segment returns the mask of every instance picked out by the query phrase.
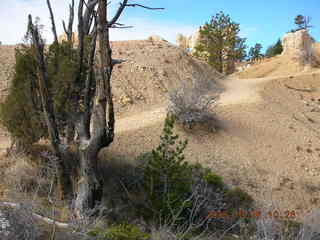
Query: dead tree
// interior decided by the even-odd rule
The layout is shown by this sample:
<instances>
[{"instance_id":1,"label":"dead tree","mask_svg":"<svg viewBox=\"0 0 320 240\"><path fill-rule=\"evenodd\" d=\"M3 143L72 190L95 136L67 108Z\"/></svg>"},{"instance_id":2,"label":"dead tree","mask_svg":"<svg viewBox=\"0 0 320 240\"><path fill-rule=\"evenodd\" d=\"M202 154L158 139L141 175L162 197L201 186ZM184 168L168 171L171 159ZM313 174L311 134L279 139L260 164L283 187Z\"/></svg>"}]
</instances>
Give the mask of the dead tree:
<instances>
[{"instance_id":1,"label":"dead tree","mask_svg":"<svg viewBox=\"0 0 320 240\"><path fill-rule=\"evenodd\" d=\"M98 172L97 156L101 149L110 145L114 138L115 118L111 87L111 76L114 65L123 62L112 58L112 52L109 40L109 28L124 27L118 21L126 7L141 7L153 10L158 10L163 8L152 8L138 4L129 3L130 0L122 0L118 9L113 17L108 20L107 11L108 4L107 0L80 0L78 7L78 44L77 48L78 54L78 70L76 76L72 81L73 83L68 100L72 107L67 119L69 130L74 128L78 139L74 142L77 148L77 153L80 163L78 173L79 173L77 185L73 190L76 197L74 212L78 218L84 217L86 211L93 208L102 199L103 187L103 182ZM33 22L31 14L29 16L29 32L31 36L32 44L36 50L36 55L39 71L37 80L39 95L41 99L42 110L48 130L51 144L57 158L58 180L59 191L62 199L66 194L67 188L70 181L70 173L65 165L70 153L70 141L65 141L56 116L53 102L54 94L50 91L47 64L44 43L37 27ZM69 5L70 11L68 28L63 24L69 42L72 42L72 28L74 17L74 1ZM49 0L46 1L50 12L52 27L56 45L58 43L53 11ZM85 58L85 40L90 38L89 54ZM70 129L70 124L75 127Z\"/></svg>"}]
</instances>

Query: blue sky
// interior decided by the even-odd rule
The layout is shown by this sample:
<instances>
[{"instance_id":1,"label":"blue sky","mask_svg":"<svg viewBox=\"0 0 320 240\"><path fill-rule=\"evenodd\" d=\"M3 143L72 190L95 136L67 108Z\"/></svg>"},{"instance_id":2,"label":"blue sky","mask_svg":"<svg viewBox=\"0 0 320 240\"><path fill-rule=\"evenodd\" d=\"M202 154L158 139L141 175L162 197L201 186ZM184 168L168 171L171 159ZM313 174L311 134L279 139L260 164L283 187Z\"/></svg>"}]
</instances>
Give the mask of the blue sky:
<instances>
[{"instance_id":1,"label":"blue sky","mask_svg":"<svg viewBox=\"0 0 320 240\"><path fill-rule=\"evenodd\" d=\"M240 23L241 35L247 38L247 45L251 46L258 42L262 44L265 48L281 37L288 31L295 27L293 21L294 17L298 14L308 15L312 17L312 23L315 27L311 30L311 34L316 40L320 41L320 0L241 0L203 0L199 1L189 0L137 0L136 2L158 7L165 7L165 11L149 11L138 8L128 8L120 22L135 26L133 29L117 30L112 31L111 36L112 40L140 39L144 39L153 34L157 34L174 43L176 34L181 33L188 35L193 33L199 26L210 20L211 16L222 10L227 14L229 14L234 21ZM2 1L0 8L0 40L5 44L12 44L20 42L25 30L27 16L30 12L35 16L39 16L45 27L44 35L50 41L52 38L50 30L50 22L45 0L11 0L9 1ZM62 19L67 19L67 0L51 0L55 12L59 32L62 33L61 22ZM111 12L114 12L119 1L113 0L111 6Z\"/></svg>"}]
</instances>

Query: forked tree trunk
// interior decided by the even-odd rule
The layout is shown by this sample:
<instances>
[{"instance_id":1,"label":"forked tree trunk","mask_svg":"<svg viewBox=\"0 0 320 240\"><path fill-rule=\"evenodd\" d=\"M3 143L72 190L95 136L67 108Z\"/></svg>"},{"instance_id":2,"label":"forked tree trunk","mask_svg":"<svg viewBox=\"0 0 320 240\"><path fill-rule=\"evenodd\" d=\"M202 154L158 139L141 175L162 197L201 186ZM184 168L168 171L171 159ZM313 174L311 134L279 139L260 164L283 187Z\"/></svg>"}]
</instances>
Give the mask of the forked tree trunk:
<instances>
[{"instance_id":1,"label":"forked tree trunk","mask_svg":"<svg viewBox=\"0 0 320 240\"><path fill-rule=\"evenodd\" d=\"M89 209L93 209L96 204L101 201L103 192L103 182L99 175L97 167L97 156L99 152L103 147L107 147L113 141L114 131L114 117L113 104L111 92L111 84L110 84L112 69L111 51L109 41L109 30L107 26L107 13L106 8L107 4L107 0L99 0L98 11L98 16L99 14L97 29L99 44L99 56L100 58L99 69L96 73L96 83L95 96L93 102L93 109L90 119L91 127L85 124L86 120L80 120L77 126L77 130L80 142L78 148L80 159L80 178L78 184L77 197L75 203L75 214L80 219L86 216L86 211ZM108 120L107 117L107 105L108 107Z\"/></svg>"}]
</instances>

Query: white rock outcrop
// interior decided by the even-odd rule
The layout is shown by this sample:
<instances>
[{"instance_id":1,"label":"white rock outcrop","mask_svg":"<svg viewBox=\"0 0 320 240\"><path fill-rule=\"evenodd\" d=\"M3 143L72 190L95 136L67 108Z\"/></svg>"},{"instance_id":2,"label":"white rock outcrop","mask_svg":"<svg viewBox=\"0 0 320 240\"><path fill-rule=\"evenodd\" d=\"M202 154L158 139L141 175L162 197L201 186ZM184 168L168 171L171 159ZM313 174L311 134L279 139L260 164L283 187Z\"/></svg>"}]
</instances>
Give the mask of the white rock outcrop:
<instances>
[{"instance_id":1,"label":"white rock outcrop","mask_svg":"<svg viewBox=\"0 0 320 240\"><path fill-rule=\"evenodd\" d=\"M153 41L167 41L165 39L158 35L152 35L148 37L148 40Z\"/></svg>"},{"instance_id":2,"label":"white rock outcrop","mask_svg":"<svg viewBox=\"0 0 320 240\"><path fill-rule=\"evenodd\" d=\"M178 34L176 38L177 45L180 47L184 49L194 49L195 47L198 43L200 39L200 34L199 30L190 36L185 36L182 34Z\"/></svg>"},{"instance_id":3,"label":"white rock outcrop","mask_svg":"<svg viewBox=\"0 0 320 240\"><path fill-rule=\"evenodd\" d=\"M64 41L67 41L67 37L66 33L62 34L58 37L58 42L61 43ZM78 42L78 34L74 32L72 34L72 42L75 44L79 43Z\"/></svg>"},{"instance_id":4,"label":"white rock outcrop","mask_svg":"<svg viewBox=\"0 0 320 240\"><path fill-rule=\"evenodd\" d=\"M295 32L291 32L286 34L283 38L282 40L283 50L282 55L290 56L291 57L295 58L301 62L302 63L306 63L304 64L310 63L318 57L314 49L315 40L309 35L308 30L303 29Z\"/></svg>"}]
</instances>

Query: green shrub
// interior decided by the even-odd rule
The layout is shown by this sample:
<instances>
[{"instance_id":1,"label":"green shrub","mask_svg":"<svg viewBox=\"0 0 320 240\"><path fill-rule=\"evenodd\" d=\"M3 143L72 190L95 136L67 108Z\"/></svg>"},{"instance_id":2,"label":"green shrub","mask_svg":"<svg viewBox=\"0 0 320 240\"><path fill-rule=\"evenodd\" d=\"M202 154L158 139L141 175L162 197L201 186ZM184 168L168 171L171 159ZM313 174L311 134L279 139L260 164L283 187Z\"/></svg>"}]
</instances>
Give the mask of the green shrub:
<instances>
[{"instance_id":1,"label":"green shrub","mask_svg":"<svg viewBox=\"0 0 320 240\"><path fill-rule=\"evenodd\" d=\"M29 148L31 144L36 142L41 138L48 138L48 132L44 117L40 94L39 92L37 60L35 54L36 51L32 45L21 45L16 49L15 56L16 61L14 78L10 87L8 95L5 100L0 106L0 123L10 132L13 141ZM71 97L83 89L83 86L74 84L78 69L76 51L67 41L57 45L53 43L45 53L47 57L48 79L49 93L52 97L56 118L59 128L65 128L67 116L71 111ZM63 135L65 131L60 131ZM82 97L82 93L78 94Z\"/></svg>"},{"instance_id":2,"label":"green shrub","mask_svg":"<svg viewBox=\"0 0 320 240\"><path fill-rule=\"evenodd\" d=\"M35 97L33 94L37 87L36 81L37 75L36 61L34 57L32 48L25 47L16 48L15 57L16 61L15 70L15 74L11 86L9 90L9 94L5 100L0 106L0 123L10 132L12 139L22 145L27 146L37 141L42 137L47 135L47 130L44 124L44 120L36 107L35 108L36 103L40 101L39 97Z\"/></svg>"},{"instance_id":3,"label":"green shrub","mask_svg":"<svg viewBox=\"0 0 320 240\"><path fill-rule=\"evenodd\" d=\"M230 207L235 208L239 208L248 209L252 206L253 200L253 199L249 194L245 192L241 189L237 187L238 188L231 189L226 192L226 198L228 202Z\"/></svg>"},{"instance_id":4,"label":"green shrub","mask_svg":"<svg viewBox=\"0 0 320 240\"><path fill-rule=\"evenodd\" d=\"M205 175L203 177L206 182L210 185L214 186L220 189L222 189L226 186L225 185L223 181L222 177L215 174L210 171L207 171Z\"/></svg>"},{"instance_id":5,"label":"green shrub","mask_svg":"<svg viewBox=\"0 0 320 240\"><path fill-rule=\"evenodd\" d=\"M124 223L126 224L121 224L112 226L106 230L100 229L96 229L92 230L87 234L94 237L95 237L99 240L145 240L150 239L150 234L145 233L140 230L137 226L130 224L128 224Z\"/></svg>"},{"instance_id":6,"label":"green shrub","mask_svg":"<svg viewBox=\"0 0 320 240\"><path fill-rule=\"evenodd\" d=\"M253 199L250 195L241 189L237 187L236 188L227 190L225 193L225 199L227 206L227 212L236 219L239 217L244 218L238 215L242 212L238 212L243 210L246 215L252 210L253 203L254 201Z\"/></svg>"}]
</instances>

